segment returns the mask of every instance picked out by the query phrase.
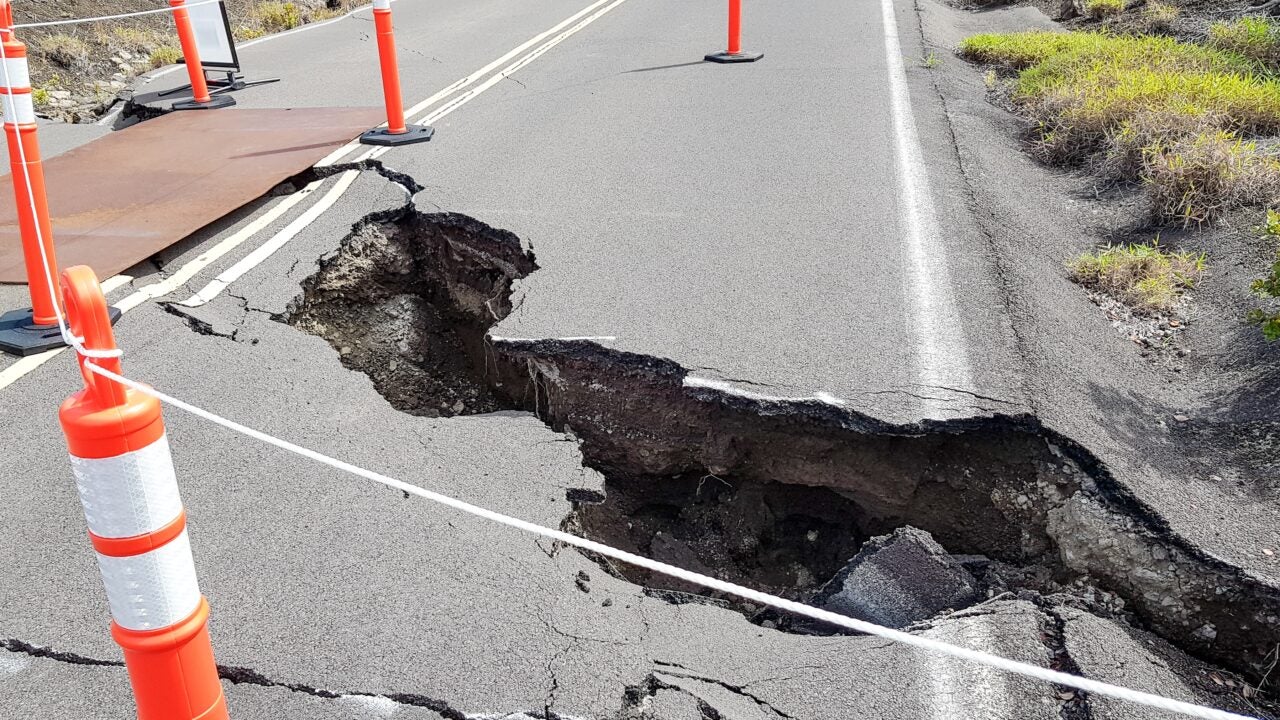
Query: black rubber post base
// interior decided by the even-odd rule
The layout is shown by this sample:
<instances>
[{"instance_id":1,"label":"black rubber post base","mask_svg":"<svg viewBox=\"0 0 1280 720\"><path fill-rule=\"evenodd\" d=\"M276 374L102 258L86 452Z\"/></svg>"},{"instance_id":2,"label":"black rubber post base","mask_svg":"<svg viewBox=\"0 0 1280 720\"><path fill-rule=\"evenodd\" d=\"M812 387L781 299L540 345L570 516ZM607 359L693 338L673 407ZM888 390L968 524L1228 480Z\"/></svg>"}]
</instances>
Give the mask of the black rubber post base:
<instances>
[{"instance_id":1,"label":"black rubber post base","mask_svg":"<svg viewBox=\"0 0 1280 720\"><path fill-rule=\"evenodd\" d=\"M406 133L392 134L388 132L387 128L378 128L367 132L360 136L360 143L369 145L384 146L400 146L428 141L434 136L434 130L431 126L409 125Z\"/></svg>"},{"instance_id":2,"label":"black rubber post base","mask_svg":"<svg viewBox=\"0 0 1280 720\"><path fill-rule=\"evenodd\" d=\"M34 325L31 307L7 312L0 316L0 351L16 356L27 356L59 348L65 345L57 325ZM112 325L122 316L121 311L112 305L107 307Z\"/></svg>"},{"instance_id":3,"label":"black rubber post base","mask_svg":"<svg viewBox=\"0 0 1280 720\"><path fill-rule=\"evenodd\" d=\"M222 108L232 106L236 104L236 100L232 96L224 94L211 95L209 102L202 103L191 100L176 102L171 106L173 110L177 111L188 110L206 110Z\"/></svg>"},{"instance_id":4,"label":"black rubber post base","mask_svg":"<svg viewBox=\"0 0 1280 720\"><path fill-rule=\"evenodd\" d=\"M755 62L764 57L763 53L757 53L741 52L732 54L727 52L720 52L704 56L705 60L711 62L725 64Z\"/></svg>"}]
</instances>

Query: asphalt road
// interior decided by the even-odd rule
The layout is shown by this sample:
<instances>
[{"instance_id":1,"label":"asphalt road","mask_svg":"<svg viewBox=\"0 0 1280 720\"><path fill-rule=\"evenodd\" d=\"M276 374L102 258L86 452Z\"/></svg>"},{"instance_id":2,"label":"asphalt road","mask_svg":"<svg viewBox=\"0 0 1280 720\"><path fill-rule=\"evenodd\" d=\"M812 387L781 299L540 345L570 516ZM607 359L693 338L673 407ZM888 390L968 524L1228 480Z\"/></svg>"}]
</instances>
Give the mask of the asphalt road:
<instances>
[{"instance_id":1,"label":"asphalt road","mask_svg":"<svg viewBox=\"0 0 1280 720\"><path fill-rule=\"evenodd\" d=\"M437 139L382 158L424 186L417 206L465 213L516 233L536 251L540 269L519 285L520 310L492 330L497 338L609 337L609 347L675 360L705 382L773 397L819 397L895 422L1022 411L1031 405L996 266L972 212L913 6L897 2L899 54L886 53L880 4L823 0L800 11L781 0L748 2L745 45L767 53L760 64L722 67L699 62L722 44L722 3L631 0L605 5L609 11L435 123ZM809 638L763 629L724 609L667 603L607 574L586 558L339 474L171 411L166 416L220 663L254 669L277 687L228 686L235 717L424 717L402 700L325 700L287 685L333 692L430 697L467 716L553 712L570 717L701 717L700 703L732 718L1058 717L1062 701L1054 687L982 671L865 637ZM225 293L192 314L232 338L198 333L151 301L130 312L117 328L128 373L211 410L381 472L545 525L558 526L569 510L566 490L601 488L571 439L520 412L433 420L398 413L325 342L272 320L300 293L299 284L362 216L404 203L402 188L366 171L329 211ZM80 381L65 352L1 390L0 441L14 450L0 475L0 496L8 499L0 560L0 636L108 662L120 658L105 629L108 615L53 412ZM588 6L588 0L451 0L395 5L407 102L425 98ZM379 96L367 19L353 19L248 49L242 55L250 77L280 76L283 82L237 95L244 107L377 105ZM0 652L0 712L118 718L130 715L118 670ZM1044 665L1044 611L1019 600L939 622L930 635ZM272 208L274 199L246 208L137 269L113 301L162 278ZM1129 664L1092 663L1090 676L1152 687L1186 700L1204 699L1134 643ZM1068 631L1084 647L1113 648L1115 627L1081 621ZM167 297L179 301L259 244L249 242ZM894 72L909 95L909 126L894 101ZM909 127L927 166L913 166L901 135ZM305 204L271 223L263 239L300 215ZM932 207L905 202L911 181ZM32 693L56 683L61 693L45 701ZM181 79L170 74L140 90L149 92ZM18 291L0 287L0 300L15 304Z\"/></svg>"}]
</instances>

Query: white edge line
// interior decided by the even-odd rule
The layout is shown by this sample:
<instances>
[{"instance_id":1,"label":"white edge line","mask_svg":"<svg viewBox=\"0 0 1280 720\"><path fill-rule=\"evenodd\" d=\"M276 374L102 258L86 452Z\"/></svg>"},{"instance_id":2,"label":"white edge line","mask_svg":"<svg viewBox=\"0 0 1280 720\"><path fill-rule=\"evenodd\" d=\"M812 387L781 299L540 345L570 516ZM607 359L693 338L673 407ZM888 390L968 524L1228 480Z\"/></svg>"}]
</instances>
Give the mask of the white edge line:
<instances>
[{"instance_id":1,"label":"white edge line","mask_svg":"<svg viewBox=\"0 0 1280 720\"><path fill-rule=\"evenodd\" d=\"M900 193L899 210L909 262L908 269L911 284L907 291L914 311L918 379L924 384L968 388L972 386L972 374L968 362L964 335L956 321L955 302L935 207L927 169L912 108L893 0L880 0L891 116L895 137L895 150Z\"/></svg>"},{"instance_id":2,"label":"white edge line","mask_svg":"<svg viewBox=\"0 0 1280 720\"><path fill-rule=\"evenodd\" d=\"M317 189L324 181L316 181L288 196L252 222L208 249L163 280L143 286L114 305L124 312L131 310L148 300L164 296L179 288L202 270L276 221Z\"/></svg>"},{"instance_id":3,"label":"white edge line","mask_svg":"<svg viewBox=\"0 0 1280 720\"><path fill-rule=\"evenodd\" d=\"M38 354L20 358L12 364L0 372L0 389L4 389L27 374L33 371L55 356L67 349L65 346L57 349Z\"/></svg>"}]
</instances>

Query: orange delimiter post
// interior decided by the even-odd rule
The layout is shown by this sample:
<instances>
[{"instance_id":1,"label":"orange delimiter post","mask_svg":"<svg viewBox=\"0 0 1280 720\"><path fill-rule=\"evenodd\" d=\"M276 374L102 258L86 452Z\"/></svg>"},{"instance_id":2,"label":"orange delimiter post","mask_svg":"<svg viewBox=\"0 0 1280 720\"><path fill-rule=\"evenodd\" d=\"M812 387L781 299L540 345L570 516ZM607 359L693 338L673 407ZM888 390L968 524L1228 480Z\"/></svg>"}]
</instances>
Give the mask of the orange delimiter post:
<instances>
[{"instance_id":1,"label":"orange delimiter post","mask_svg":"<svg viewBox=\"0 0 1280 720\"><path fill-rule=\"evenodd\" d=\"M403 103L392 15L389 1L375 1L373 12L388 125L387 134L400 135L408 132L403 109Z\"/></svg>"},{"instance_id":2,"label":"orange delimiter post","mask_svg":"<svg viewBox=\"0 0 1280 720\"><path fill-rule=\"evenodd\" d=\"M370 130L361 136L360 141L366 144L386 146L406 145L430 140L434 132L431 127L423 125L407 126L404 110L390 0L373 0L373 11L379 60L387 119L387 127Z\"/></svg>"},{"instance_id":3,"label":"orange delimiter post","mask_svg":"<svg viewBox=\"0 0 1280 720\"><path fill-rule=\"evenodd\" d=\"M197 43L188 12L185 6L185 0L169 0L184 60L188 70L194 102L203 104L211 101L204 73L200 61Z\"/></svg>"},{"instance_id":4,"label":"orange delimiter post","mask_svg":"<svg viewBox=\"0 0 1280 720\"><path fill-rule=\"evenodd\" d=\"M728 17L728 38L727 47L725 51L710 54L704 57L707 61L719 63L747 63L757 61L763 57L762 53L743 52L741 48L742 0L729 0Z\"/></svg>"},{"instance_id":5,"label":"orange delimiter post","mask_svg":"<svg viewBox=\"0 0 1280 720\"><path fill-rule=\"evenodd\" d=\"M730 0L729 5L728 32L728 43L727 52L732 55L740 54L741 50L740 40L741 24L741 0Z\"/></svg>"},{"instance_id":6,"label":"orange delimiter post","mask_svg":"<svg viewBox=\"0 0 1280 720\"><path fill-rule=\"evenodd\" d=\"M27 62L27 47L13 35L12 29L0 30L9 86L0 85L0 92L3 96L4 126L8 147L18 220L29 290L33 309L32 318L34 325L55 325L60 300L50 288L49 278L56 278L58 270L54 249L53 233L46 197L44 172L38 139ZM3 13L10 12L6 3ZM4 82L4 75L0 74L0 83Z\"/></svg>"}]
</instances>

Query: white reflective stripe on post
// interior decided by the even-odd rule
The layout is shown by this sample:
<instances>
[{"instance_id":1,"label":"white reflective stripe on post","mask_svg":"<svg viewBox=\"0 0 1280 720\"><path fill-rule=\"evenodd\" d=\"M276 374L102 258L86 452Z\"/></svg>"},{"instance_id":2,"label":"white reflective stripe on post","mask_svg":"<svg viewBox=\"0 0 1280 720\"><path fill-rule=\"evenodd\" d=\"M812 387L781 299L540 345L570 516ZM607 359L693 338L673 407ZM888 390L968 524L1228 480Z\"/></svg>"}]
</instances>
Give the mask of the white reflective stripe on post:
<instances>
[{"instance_id":1,"label":"white reflective stripe on post","mask_svg":"<svg viewBox=\"0 0 1280 720\"><path fill-rule=\"evenodd\" d=\"M3 114L5 124L34 124L36 118L31 93L18 93L16 94L0 94L0 110Z\"/></svg>"},{"instance_id":2,"label":"white reflective stripe on post","mask_svg":"<svg viewBox=\"0 0 1280 720\"><path fill-rule=\"evenodd\" d=\"M183 510L166 434L147 447L112 458L88 459L71 456L72 467L89 530L95 535L105 538L127 538L154 532L176 519Z\"/></svg>"},{"instance_id":3,"label":"white reflective stripe on post","mask_svg":"<svg viewBox=\"0 0 1280 720\"><path fill-rule=\"evenodd\" d=\"M136 556L114 557L98 554L98 562L113 618L122 628L141 631L165 628L187 618L196 610L201 598L187 533L185 529L181 534L160 548Z\"/></svg>"},{"instance_id":4,"label":"white reflective stripe on post","mask_svg":"<svg viewBox=\"0 0 1280 720\"><path fill-rule=\"evenodd\" d=\"M391 6L391 0L373 0L373 8L376 10L389 10Z\"/></svg>"},{"instance_id":5,"label":"white reflective stripe on post","mask_svg":"<svg viewBox=\"0 0 1280 720\"><path fill-rule=\"evenodd\" d=\"M14 89L29 89L31 85L27 57L10 58L4 58L0 67L0 87L5 87L4 83L7 78L9 84L7 87Z\"/></svg>"}]
</instances>

